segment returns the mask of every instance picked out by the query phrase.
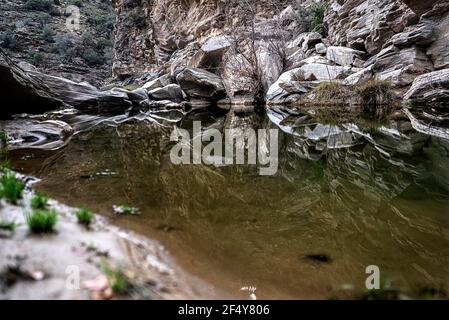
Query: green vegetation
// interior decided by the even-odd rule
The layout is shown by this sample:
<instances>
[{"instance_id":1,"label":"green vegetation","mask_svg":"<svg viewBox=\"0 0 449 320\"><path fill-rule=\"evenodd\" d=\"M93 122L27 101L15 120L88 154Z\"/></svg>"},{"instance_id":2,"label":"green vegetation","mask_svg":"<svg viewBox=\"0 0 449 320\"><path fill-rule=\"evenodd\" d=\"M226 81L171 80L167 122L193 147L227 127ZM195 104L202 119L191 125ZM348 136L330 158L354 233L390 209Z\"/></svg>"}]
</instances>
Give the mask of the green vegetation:
<instances>
[{"instance_id":1,"label":"green vegetation","mask_svg":"<svg viewBox=\"0 0 449 320\"><path fill-rule=\"evenodd\" d=\"M147 23L146 18L143 12L138 8L133 8L133 9L126 13L126 19L127 25L135 27L142 28L146 27Z\"/></svg>"},{"instance_id":2,"label":"green vegetation","mask_svg":"<svg viewBox=\"0 0 449 320\"><path fill-rule=\"evenodd\" d=\"M74 5L81 8L81 7L85 6L84 5L82 0L73 0L69 1L70 6L71 5Z\"/></svg>"},{"instance_id":3,"label":"green vegetation","mask_svg":"<svg viewBox=\"0 0 449 320\"><path fill-rule=\"evenodd\" d=\"M32 57L32 61L34 65L38 65L42 64L44 60L44 56L43 54L39 52L35 52L34 54L33 52L31 59Z\"/></svg>"},{"instance_id":4,"label":"green vegetation","mask_svg":"<svg viewBox=\"0 0 449 320\"><path fill-rule=\"evenodd\" d=\"M82 57L87 64L92 66L96 65L100 65L104 63L104 57L99 54L98 52L91 48L88 48L83 52Z\"/></svg>"},{"instance_id":5,"label":"green vegetation","mask_svg":"<svg viewBox=\"0 0 449 320\"><path fill-rule=\"evenodd\" d=\"M26 221L29 228L33 233L48 233L53 232L55 225L57 221L57 213L53 210L33 210L32 212L26 215Z\"/></svg>"},{"instance_id":6,"label":"green vegetation","mask_svg":"<svg viewBox=\"0 0 449 320\"><path fill-rule=\"evenodd\" d=\"M341 83L332 81L324 81L319 84L315 90L316 97L316 101L326 103L330 101L336 103L340 102L346 98L345 90L346 91L344 87Z\"/></svg>"},{"instance_id":7,"label":"green vegetation","mask_svg":"<svg viewBox=\"0 0 449 320\"><path fill-rule=\"evenodd\" d=\"M0 143L6 144L8 141L8 136L6 132L2 130L0 130Z\"/></svg>"},{"instance_id":8,"label":"green vegetation","mask_svg":"<svg viewBox=\"0 0 449 320\"><path fill-rule=\"evenodd\" d=\"M103 261L102 266L102 270L108 279L108 283L114 294L121 295L129 293L133 287L129 279L122 270L118 269L114 269L110 267L107 263Z\"/></svg>"},{"instance_id":9,"label":"green vegetation","mask_svg":"<svg viewBox=\"0 0 449 320\"><path fill-rule=\"evenodd\" d=\"M0 220L0 230L11 231L15 231L15 230L19 225L14 222L16 221L10 221Z\"/></svg>"},{"instance_id":10,"label":"green vegetation","mask_svg":"<svg viewBox=\"0 0 449 320\"><path fill-rule=\"evenodd\" d=\"M25 9L31 10L42 11L50 12L52 10L54 2L52 1L54 0L27 0L25 4L24 5Z\"/></svg>"},{"instance_id":11,"label":"green vegetation","mask_svg":"<svg viewBox=\"0 0 449 320\"><path fill-rule=\"evenodd\" d=\"M315 4L311 6L309 20L310 18L310 31L314 32L318 32L323 34L325 32L324 23L324 17L326 9L328 5L327 3L323 3L321 4Z\"/></svg>"},{"instance_id":12,"label":"green vegetation","mask_svg":"<svg viewBox=\"0 0 449 320\"><path fill-rule=\"evenodd\" d=\"M76 214L78 221L78 223L87 227L91 224L93 216L91 212L88 210L83 208L77 211Z\"/></svg>"},{"instance_id":13,"label":"green vegetation","mask_svg":"<svg viewBox=\"0 0 449 320\"><path fill-rule=\"evenodd\" d=\"M0 34L0 43L1 47L11 49L13 49L17 47L17 42L14 36L14 34L12 30L8 29L1 33Z\"/></svg>"},{"instance_id":14,"label":"green vegetation","mask_svg":"<svg viewBox=\"0 0 449 320\"><path fill-rule=\"evenodd\" d=\"M13 204L17 204L17 201L22 198L22 193L24 188L24 184L18 180L13 172L6 168L2 168L1 176L0 181L0 198L5 198L9 202Z\"/></svg>"},{"instance_id":15,"label":"green vegetation","mask_svg":"<svg viewBox=\"0 0 449 320\"><path fill-rule=\"evenodd\" d=\"M42 194L41 193L37 193L31 197L30 204L31 208L37 210L43 210L47 209L48 205L48 198Z\"/></svg>"},{"instance_id":16,"label":"green vegetation","mask_svg":"<svg viewBox=\"0 0 449 320\"><path fill-rule=\"evenodd\" d=\"M43 27L43 29L42 34L45 41L49 42L53 42L56 33L55 32L50 26L47 25Z\"/></svg>"}]
</instances>

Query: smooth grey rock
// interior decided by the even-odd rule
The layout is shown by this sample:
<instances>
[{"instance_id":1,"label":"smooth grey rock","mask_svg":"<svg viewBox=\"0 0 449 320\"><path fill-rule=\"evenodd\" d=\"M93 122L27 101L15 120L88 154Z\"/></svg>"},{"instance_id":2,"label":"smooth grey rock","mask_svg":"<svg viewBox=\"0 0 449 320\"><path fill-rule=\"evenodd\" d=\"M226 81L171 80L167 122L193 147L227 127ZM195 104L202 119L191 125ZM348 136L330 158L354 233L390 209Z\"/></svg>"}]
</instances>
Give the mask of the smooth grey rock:
<instances>
[{"instance_id":1,"label":"smooth grey rock","mask_svg":"<svg viewBox=\"0 0 449 320\"><path fill-rule=\"evenodd\" d=\"M148 96L153 99L158 100L167 100L175 102L182 102L184 99L182 90L180 86L176 84L171 84L161 88L157 88L148 92Z\"/></svg>"},{"instance_id":2,"label":"smooth grey rock","mask_svg":"<svg viewBox=\"0 0 449 320\"><path fill-rule=\"evenodd\" d=\"M431 72L417 77L414 81L409 91L405 94L404 99L415 103L447 103L449 100L449 69L442 70Z\"/></svg>"},{"instance_id":3,"label":"smooth grey rock","mask_svg":"<svg viewBox=\"0 0 449 320\"><path fill-rule=\"evenodd\" d=\"M193 56L189 64L189 66L197 68L202 68L208 70L214 70L220 65L224 53L231 45L231 43L227 36L223 35L219 35L209 39L202 45L200 50Z\"/></svg>"},{"instance_id":4,"label":"smooth grey rock","mask_svg":"<svg viewBox=\"0 0 449 320\"><path fill-rule=\"evenodd\" d=\"M343 86L344 85L356 85L367 82L373 78L373 67L371 66L366 68L365 68L349 76L342 81Z\"/></svg>"},{"instance_id":5,"label":"smooth grey rock","mask_svg":"<svg viewBox=\"0 0 449 320\"><path fill-rule=\"evenodd\" d=\"M319 43L315 45L315 49L318 54L323 54L323 55L327 53L327 48L323 43Z\"/></svg>"},{"instance_id":6,"label":"smooth grey rock","mask_svg":"<svg viewBox=\"0 0 449 320\"><path fill-rule=\"evenodd\" d=\"M212 73L202 69L186 67L180 70L176 78L178 83L182 89L188 96L192 98L209 100L213 101L217 101L225 97L226 94L224 85L220 77Z\"/></svg>"},{"instance_id":7,"label":"smooth grey rock","mask_svg":"<svg viewBox=\"0 0 449 320\"><path fill-rule=\"evenodd\" d=\"M345 47L331 46L327 48L327 52L326 56L328 60L333 62L341 66L354 66L357 60L359 60L357 64L360 65L363 60L364 52Z\"/></svg>"},{"instance_id":8,"label":"smooth grey rock","mask_svg":"<svg viewBox=\"0 0 449 320\"><path fill-rule=\"evenodd\" d=\"M432 23L428 22L422 22L416 25L408 27L401 33L395 35L391 38L391 42L397 47L408 47L414 45L426 46L433 42L436 38L434 31L434 27Z\"/></svg>"}]
</instances>

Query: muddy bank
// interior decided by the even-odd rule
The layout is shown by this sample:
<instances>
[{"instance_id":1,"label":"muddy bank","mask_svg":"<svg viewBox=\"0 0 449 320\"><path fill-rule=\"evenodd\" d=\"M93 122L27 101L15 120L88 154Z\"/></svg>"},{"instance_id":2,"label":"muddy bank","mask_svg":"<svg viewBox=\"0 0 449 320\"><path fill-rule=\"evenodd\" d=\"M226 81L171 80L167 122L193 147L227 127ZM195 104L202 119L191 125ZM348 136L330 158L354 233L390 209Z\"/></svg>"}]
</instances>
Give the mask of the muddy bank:
<instances>
[{"instance_id":1,"label":"muddy bank","mask_svg":"<svg viewBox=\"0 0 449 320\"><path fill-rule=\"evenodd\" d=\"M86 228L78 223L75 214L77 209L66 206L54 200L48 200L49 209L55 209L58 217L54 232L44 235L32 234L26 222L26 213L31 211L29 204L33 192L30 187L37 179L20 177L28 180L23 197L15 206L1 199L0 212L0 222L15 222L15 227L10 230L5 227L0 229L0 299L193 299L218 297L224 297L213 288L179 269L171 260L164 248L158 243L111 225L106 219L95 215L90 227ZM127 290L117 290L113 285L120 281Z\"/></svg>"}]
</instances>

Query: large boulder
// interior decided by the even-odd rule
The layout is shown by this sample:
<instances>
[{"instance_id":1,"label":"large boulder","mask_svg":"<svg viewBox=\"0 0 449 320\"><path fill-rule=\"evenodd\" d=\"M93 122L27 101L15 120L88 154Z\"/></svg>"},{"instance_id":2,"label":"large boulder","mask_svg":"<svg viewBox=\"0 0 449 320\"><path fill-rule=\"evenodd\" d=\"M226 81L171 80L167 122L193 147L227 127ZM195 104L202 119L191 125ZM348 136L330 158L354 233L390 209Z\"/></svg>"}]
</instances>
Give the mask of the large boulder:
<instances>
[{"instance_id":1,"label":"large boulder","mask_svg":"<svg viewBox=\"0 0 449 320\"><path fill-rule=\"evenodd\" d=\"M373 70L378 79L389 81L394 85L400 87L404 87L410 85L416 76L429 72L433 70L433 65L423 50L417 46L413 46L408 48L400 49L394 46L390 46L382 50L378 55L374 56L368 60L365 66L373 65Z\"/></svg>"},{"instance_id":2,"label":"large boulder","mask_svg":"<svg viewBox=\"0 0 449 320\"><path fill-rule=\"evenodd\" d=\"M431 72L417 77L414 81L409 91L405 94L404 99L411 102L416 103L447 103L449 100L449 69L442 70Z\"/></svg>"},{"instance_id":3,"label":"large boulder","mask_svg":"<svg viewBox=\"0 0 449 320\"><path fill-rule=\"evenodd\" d=\"M184 92L191 98L203 100L217 101L226 96L225 88L220 77L215 74L199 68L184 67L177 71L176 80Z\"/></svg>"},{"instance_id":4,"label":"large boulder","mask_svg":"<svg viewBox=\"0 0 449 320\"><path fill-rule=\"evenodd\" d=\"M223 35L219 35L221 36L216 36L209 39L202 45L200 50L194 55L189 64L192 67L198 68L202 68L207 70L212 71L216 70L219 66L221 64L223 55L227 49L231 46L231 43L227 36Z\"/></svg>"},{"instance_id":5,"label":"large boulder","mask_svg":"<svg viewBox=\"0 0 449 320\"><path fill-rule=\"evenodd\" d=\"M333 62L341 66L354 66L359 67L363 66L364 62L365 62L364 57L364 52L345 47L331 46L327 48L327 52L326 56L328 60Z\"/></svg>"},{"instance_id":6,"label":"large boulder","mask_svg":"<svg viewBox=\"0 0 449 320\"><path fill-rule=\"evenodd\" d=\"M88 113L113 114L123 113L129 110L133 105L126 90L111 90L101 91L95 87L87 83L79 83L66 79L37 72L29 72L32 78L45 84L56 98L80 111Z\"/></svg>"},{"instance_id":7,"label":"large boulder","mask_svg":"<svg viewBox=\"0 0 449 320\"><path fill-rule=\"evenodd\" d=\"M0 48L0 84L2 95L2 108L0 108L0 116L5 117L15 113L40 113L58 108L63 105L62 101L58 100L50 91L49 87L44 83L35 79L19 67L7 57L5 53Z\"/></svg>"},{"instance_id":8,"label":"large boulder","mask_svg":"<svg viewBox=\"0 0 449 320\"><path fill-rule=\"evenodd\" d=\"M167 100L175 102L182 102L184 99L182 90L180 86L176 84L171 84L161 88L157 88L148 92L149 97L156 100Z\"/></svg>"},{"instance_id":9,"label":"large boulder","mask_svg":"<svg viewBox=\"0 0 449 320\"><path fill-rule=\"evenodd\" d=\"M318 63L309 63L311 64L306 64L300 67L304 75L304 79L308 81L320 80L325 81L331 81L344 79L350 75L356 72L360 71L360 68L355 68L339 66L335 66Z\"/></svg>"}]
</instances>

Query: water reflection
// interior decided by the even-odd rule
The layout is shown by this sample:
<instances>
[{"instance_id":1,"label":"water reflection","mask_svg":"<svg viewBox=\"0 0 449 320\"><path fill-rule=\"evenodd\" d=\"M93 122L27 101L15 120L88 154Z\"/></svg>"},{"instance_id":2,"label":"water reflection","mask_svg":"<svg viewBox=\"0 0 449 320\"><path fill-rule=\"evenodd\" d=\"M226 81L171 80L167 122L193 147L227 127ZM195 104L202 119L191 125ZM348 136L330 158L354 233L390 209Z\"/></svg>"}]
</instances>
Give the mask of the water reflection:
<instances>
[{"instance_id":1,"label":"water reflection","mask_svg":"<svg viewBox=\"0 0 449 320\"><path fill-rule=\"evenodd\" d=\"M423 286L445 287L449 279L449 196L449 180L448 141L415 131L408 120L395 121L367 127L352 123L320 123L305 113L293 117L279 110L272 110L265 114L238 116L234 114L194 113L181 118L171 117L181 128L191 129L193 120L201 120L203 128L250 128L257 129L280 128L279 172L273 177L259 177L257 166L219 166L192 165L176 166L170 162L169 152L174 143L170 141L171 121L147 121L147 117L97 123L88 130L72 118L72 127L81 128L64 149L29 158L27 149L13 151L10 155L14 167L34 174L43 179L39 187L52 195L73 205L87 205L110 217L117 223L161 240L180 264L195 273L237 296L241 286L256 286L258 298L328 298L342 295L340 288L348 283L363 291L366 266L374 264L380 267L383 275L412 296ZM115 204L130 204L141 209L142 215L138 217L114 217L110 208ZM326 261L303 259L311 256L330 257Z\"/></svg>"}]
</instances>

